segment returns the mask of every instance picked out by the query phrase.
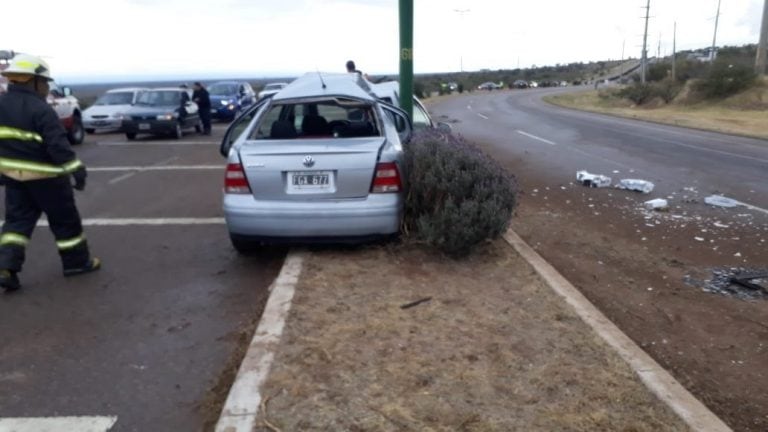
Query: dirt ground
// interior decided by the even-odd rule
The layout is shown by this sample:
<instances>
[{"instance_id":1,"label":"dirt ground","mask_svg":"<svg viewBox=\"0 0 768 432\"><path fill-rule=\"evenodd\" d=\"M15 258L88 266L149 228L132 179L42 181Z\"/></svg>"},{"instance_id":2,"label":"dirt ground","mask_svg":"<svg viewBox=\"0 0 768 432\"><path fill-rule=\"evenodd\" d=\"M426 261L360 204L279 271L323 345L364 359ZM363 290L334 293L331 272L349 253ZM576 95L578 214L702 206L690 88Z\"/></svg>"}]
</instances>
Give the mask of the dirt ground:
<instances>
[{"instance_id":1,"label":"dirt ground","mask_svg":"<svg viewBox=\"0 0 768 432\"><path fill-rule=\"evenodd\" d=\"M687 431L687 427L641 384L624 362L598 338L503 240L490 243L467 260L452 261L407 245L372 246L349 249L332 248L314 251L305 263L281 343L263 393L260 431L555 431ZM405 304L428 300L404 309Z\"/></svg>"},{"instance_id":2,"label":"dirt ground","mask_svg":"<svg viewBox=\"0 0 768 432\"><path fill-rule=\"evenodd\" d=\"M557 183L538 177L536 170L520 159L503 161L518 177L525 192L512 227L616 324L735 431L768 431L768 300L745 300L711 293L685 282L688 277L702 281L713 278L712 268L733 267L760 269L768 268L768 215L744 209L719 209L705 205L702 199L709 194L685 187L673 195L675 205L666 213L648 212L641 207L647 195L613 189L592 189L570 182Z\"/></svg>"}]
</instances>

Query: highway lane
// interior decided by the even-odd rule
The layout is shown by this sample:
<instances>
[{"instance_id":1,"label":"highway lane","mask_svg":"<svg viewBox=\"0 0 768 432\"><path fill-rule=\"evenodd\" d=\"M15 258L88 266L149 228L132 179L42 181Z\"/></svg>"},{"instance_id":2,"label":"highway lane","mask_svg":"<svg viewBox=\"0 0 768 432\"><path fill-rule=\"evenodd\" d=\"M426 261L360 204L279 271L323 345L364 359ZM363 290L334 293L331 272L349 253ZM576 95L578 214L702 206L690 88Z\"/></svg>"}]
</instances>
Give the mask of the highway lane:
<instances>
[{"instance_id":1,"label":"highway lane","mask_svg":"<svg viewBox=\"0 0 768 432\"><path fill-rule=\"evenodd\" d=\"M768 206L768 141L656 124L556 107L543 101L542 96L574 90L570 89L536 90L475 93L437 102L431 106L432 114L440 120L454 119L456 131L476 141L484 143L508 157L525 155L544 176L571 181L580 168L615 178L638 178L654 181L659 196L688 187L695 187L704 193L719 193L762 208Z\"/></svg>"},{"instance_id":2,"label":"highway lane","mask_svg":"<svg viewBox=\"0 0 768 432\"><path fill-rule=\"evenodd\" d=\"M284 252L278 248L249 257L239 256L231 247L222 218L221 201L224 161L216 149L225 125L217 124L212 138L191 134L182 140L146 139L129 142L120 134L89 135L85 144L74 149L90 169L86 191L75 193L92 252L105 262L102 271L74 278L63 278L53 238L46 226L38 227L32 237L22 278L23 289L18 293L0 294L0 418L67 416L118 417L112 431L197 431L211 414L209 390L238 362L236 347L248 339L246 334L258 319L268 294L268 287L281 267ZM125 167L155 167L150 172ZM181 170L167 169L171 166L189 168Z\"/></svg>"}]
</instances>

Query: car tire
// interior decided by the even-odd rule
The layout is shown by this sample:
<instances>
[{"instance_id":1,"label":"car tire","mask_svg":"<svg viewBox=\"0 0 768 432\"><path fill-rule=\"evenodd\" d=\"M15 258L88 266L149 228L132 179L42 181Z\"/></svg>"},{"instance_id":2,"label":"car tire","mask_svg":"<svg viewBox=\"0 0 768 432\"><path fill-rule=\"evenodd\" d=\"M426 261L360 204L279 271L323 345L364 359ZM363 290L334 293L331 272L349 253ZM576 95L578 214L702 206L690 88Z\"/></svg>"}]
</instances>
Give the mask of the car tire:
<instances>
[{"instance_id":1,"label":"car tire","mask_svg":"<svg viewBox=\"0 0 768 432\"><path fill-rule=\"evenodd\" d=\"M181 122L177 122L173 133L173 137L177 139L181 139L183 136L183 131L182 127Z\"/></svg>"},{"instance_id":2,"label":"car tire","mask_svg":"<svg viewBox=\"0 0 768 432\"><path fill-rule=\"evenodd\" d=\"M256 242L250 241L230 235L230 239L233 247L239 254L244 255L251 255L258 251L260 245Z\"/></svg>"},{"instance_id":3,"label":"car tire","mask_svg":"<svg viewBox=\"0 0 768 432\"><path fill-rule=\"evenodd\" d=\"M130 140L134 140L136 138L137 134L134 132L129 132L125 134L127 139Z\"/></svg>"},{"instance_id":4,"label":"car tire","mask_svg":"<svg viewBox=\"0 0 768 432\"><path fill-rule=\"evenodd\" d=\"M73 118L73 123L71 128L67 132L67 139L71 145L78 145L83 143L85 136L85 131L83 126L81 117L79 115L75 114Z\"/></svg>"},{"instance_id":5,"label":"car tire","mask_svg":"<svg viewBox=\"0 0 768 432\"><path fill-rule=\"evenodd\" d=\"M95 129L93 129L87 128L89 129L85 129L86 133L89 134L93 134L95 133Z\"/></svg>"}]
</instances>

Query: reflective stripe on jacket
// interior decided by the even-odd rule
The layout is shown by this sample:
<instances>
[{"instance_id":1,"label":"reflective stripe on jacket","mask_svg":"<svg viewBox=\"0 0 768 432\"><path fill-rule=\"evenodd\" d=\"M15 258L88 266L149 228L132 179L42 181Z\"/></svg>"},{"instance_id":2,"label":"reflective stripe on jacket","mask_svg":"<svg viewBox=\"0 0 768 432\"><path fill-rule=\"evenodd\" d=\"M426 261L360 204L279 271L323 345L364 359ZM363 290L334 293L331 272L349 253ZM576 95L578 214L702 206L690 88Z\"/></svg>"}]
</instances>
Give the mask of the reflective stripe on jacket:
<instances>
[{"instance_id":1,"label":"reflective stripe on jacket","mask_svg":"<svg viewBox=\"0 0 768 432\"><path fill-rule=\"evenodd\" d=\"M78 160L67 139L67 134L54 110L42 98L29 88L20 85L10 84L7 93L0 95L0 172L17 180L24 181L70 174L83 166L82 162Z\"/></svg>"}]
</instances>

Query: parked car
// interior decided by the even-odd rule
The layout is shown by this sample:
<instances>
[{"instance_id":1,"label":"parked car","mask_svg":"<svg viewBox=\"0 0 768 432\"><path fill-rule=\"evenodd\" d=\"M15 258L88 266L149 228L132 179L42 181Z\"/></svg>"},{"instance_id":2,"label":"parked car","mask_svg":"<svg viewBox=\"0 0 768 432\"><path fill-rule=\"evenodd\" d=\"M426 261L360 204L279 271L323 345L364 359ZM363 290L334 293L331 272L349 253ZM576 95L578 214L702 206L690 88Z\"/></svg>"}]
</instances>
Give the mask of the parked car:
<instances>
[{"instance_id":1,"label":"parked car","mask_svg":"<svg viewBox=\"0 0 768 432\"><path fill-rule=\"evenodd\" d=\"M413 111L412 124L414 129L432 128L436 128L449 133L453 130L449 123L441 122L434 122L429 113L419 99L413 96ZM376 84L368 83L371 89L377 98L392 105L400 107L399 86L399 82L395 81L388 81Z\"/></svg>"},{"instance_id":2,"label":"parked car","mask_svg":"<svg viewBox=\"0 0 768 432\"><path fill-rule=\"evenodd\" d=\"M60 87L53 81L49 83L50 89L47 101L56 112L67 133L67 138L71 145L76 145L80 144L84 141L85 135L82 118L82 114L78 100L72 93L70 87Z\"/></svg>"},{"instance_id":3,"label":"parked car","mask_svg":"<svg viewBox=\"0 0 768 432\"><path fill-rule=\"evenodd\" d=\"M110 90L105 93L96 100L93 105L86 109L83 113L83 124L87 133L91 134L97 131L111 131L120 130L121 128L124 115L137 100L140 93L147 90L146 88L120 88Z\"/></svg>"},{"instance_id":4,"label":"parked car","mask_svg":"<svg viewBox=\"0 0 768 432\"><path fill-rule=\"evenodd\" d=\"M231 240L236 250L245 252L264 242L355 242L398 234L403 212L406 174L403 163L403 145L409 141L412 133L411 122L405 112L378 99L357 74L320 74L314 71L298 79L270 98L265 98L244 113L230 125L223 139L220 151L228 160L225 177L223 209Z\"/></svg>"},{"instance_id":5,"label":"parked car","mask_svg":"<svg viewBox=\"0 0 768 432\"><path fill-rule=\"evenodd\" d=\"M222 81L211 84L207 88L210 97L212 118L224 120L228 121L233 119L243 110L256 102L256 93L248 82L234 81Z\"/></svg>"},{"instance_id":6,"label":"parked car","mask_svg":"<svg viewBox=\"0 0 768 432\"><path fill-rule=\"evenodd\" d=\"M266 84L264 88L258 94L258 99L260 100L264 98L275 94L288 85L289 83L279 82L277 83L270 83Z\"/></svg>"},{"instance_id":7,"label":"parked car","mask_svg":"<svg viewBox=\"0 0 768 432\"><path fill-rule=\"evenodd\" d=\"M529 86L528 82L524 80L518 79L519 80L515 80L512 85L513 88L522 89L528 88Z\"/></svg>"},{"instance_id":8,"label":"parked car","mask_svg":"<svg viewBox=\"0 0 768 432\"><path fill-rule=\"evenodd\" d=\"M477 86L478 90L487 90L489 91L503 88L503 86L499 84L492 82L485 82Z\"/></svg>"},{"instance_id":9,"label":"parked car","mask_svg":"<svg viewBox=\"0 0 768 432\"><path fill-rule=\"evenodd\" d=\"M185 129L194 128L198 133L203 132L197 105L191 101L191 90L182 88L157 88L145 91L140 94L134 106L126 112L122 124L122 128L129 140L135 139L138 134L170 135L178 139L182 137Z\"/></svg>"}]
</instances>

